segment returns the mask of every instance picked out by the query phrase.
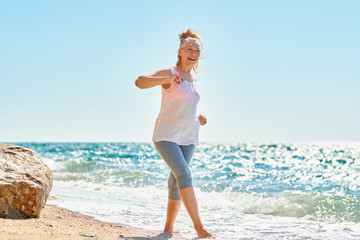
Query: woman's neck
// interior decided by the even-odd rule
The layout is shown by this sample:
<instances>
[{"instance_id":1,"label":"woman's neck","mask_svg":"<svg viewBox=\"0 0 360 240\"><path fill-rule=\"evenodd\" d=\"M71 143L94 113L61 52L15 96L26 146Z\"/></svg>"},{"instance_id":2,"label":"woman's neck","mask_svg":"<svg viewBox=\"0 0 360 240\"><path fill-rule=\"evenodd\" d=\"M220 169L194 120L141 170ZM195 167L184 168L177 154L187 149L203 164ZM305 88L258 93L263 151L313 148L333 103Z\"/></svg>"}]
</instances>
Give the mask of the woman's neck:
<instances>
[{"instance_id":1,"label":"woman's neck","mask_svg":"<svg viewBox=\"0 0 360 240\"><path fill-rule=\"evenodd\" d=\"M182 72L184 72L188 74L191 74L192 66L184 66L184 65L180 63L177 67L178 70Z\"/></svg>"}]
</instances>

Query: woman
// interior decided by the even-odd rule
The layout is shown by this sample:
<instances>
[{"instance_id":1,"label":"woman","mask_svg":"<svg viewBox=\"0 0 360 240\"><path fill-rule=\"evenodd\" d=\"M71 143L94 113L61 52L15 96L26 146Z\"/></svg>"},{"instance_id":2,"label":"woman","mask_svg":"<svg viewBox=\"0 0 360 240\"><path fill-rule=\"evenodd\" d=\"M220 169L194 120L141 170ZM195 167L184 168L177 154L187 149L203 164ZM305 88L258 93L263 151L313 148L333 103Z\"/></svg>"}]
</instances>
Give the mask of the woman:
<instances>
[{"instance_id":1,"label":"woman","mask_svg":"<svg viewBox=\"0 0 360 240\"><path fill-rule=\"evenodd\" d=\"M176 67L162 69L150 75L141 76L136 80L135 85L141 89L151 88L157 86L162 86L162 100L160 112L156 121L153 136L153 140L156 150L171 170L168 182L169 192L167 211L167 217L164 232L172 232L175 220L181 206L182 201L193 222L194 226L199 238L208 238L212 236L204 227L200 219L197 202L192 184L191 172L189 166L195 147L198 143L199 125L205 125L207 121L204 115L197 116L196 112L199 96L196 85L196 81L191 72L192 70L197 72L201 49L201 37L189 29L179 34L180 40L180 46L178 52L178 59Z\"/></svg>"}]
</instances>

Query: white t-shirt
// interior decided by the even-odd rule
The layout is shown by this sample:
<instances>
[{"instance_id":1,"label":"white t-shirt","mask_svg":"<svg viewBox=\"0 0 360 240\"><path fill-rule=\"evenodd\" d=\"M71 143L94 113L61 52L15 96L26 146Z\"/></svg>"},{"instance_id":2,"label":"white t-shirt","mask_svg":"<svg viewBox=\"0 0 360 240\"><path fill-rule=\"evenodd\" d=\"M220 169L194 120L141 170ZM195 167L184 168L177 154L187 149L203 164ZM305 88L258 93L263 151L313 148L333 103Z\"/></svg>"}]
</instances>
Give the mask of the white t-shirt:
<instances>
[{"instance_id":1,"label":"white t-shirt","mask_svg":"<svg viewBox=\"0 0 360 240\"><path fill-rule=\"evenodd\" d=\"M199 144L199 129L200 123L197 114L197 105L200 99L199 93L198 93L195 80L191 82L189 82L185 80L179 84L173 83L168 89L162 88L162 99L160 112L157 118L153 134L153 142L166 141L174 142L180 145ZM174 68L171 67L172 75L178 74Z\"/></svg>"}]
</instances>

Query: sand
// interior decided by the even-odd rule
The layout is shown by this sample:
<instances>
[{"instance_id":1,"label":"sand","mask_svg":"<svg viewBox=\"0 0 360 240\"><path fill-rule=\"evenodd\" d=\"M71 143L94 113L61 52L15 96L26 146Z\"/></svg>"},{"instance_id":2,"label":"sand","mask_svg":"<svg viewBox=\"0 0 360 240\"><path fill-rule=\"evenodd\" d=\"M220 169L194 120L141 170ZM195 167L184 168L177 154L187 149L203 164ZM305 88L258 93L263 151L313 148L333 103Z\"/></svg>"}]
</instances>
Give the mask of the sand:
<instances>
[{"instance_id":1,"label":"sand","mask_svg":"<svg viewBox=\"0 0 360 240\"><path fill-rule=\"evenodd\" d=\"M40 217L35 219L23 219L19 220L5 219L0 219L0 239L3 240L86 240L153 240L178 239L182 239L179 234L163 234L159 232L145 230L132 228L123 225L100 222L91 217L81 214L72 212L62 208L46 205L42 211Z\"/></svg>"}]
</instances>

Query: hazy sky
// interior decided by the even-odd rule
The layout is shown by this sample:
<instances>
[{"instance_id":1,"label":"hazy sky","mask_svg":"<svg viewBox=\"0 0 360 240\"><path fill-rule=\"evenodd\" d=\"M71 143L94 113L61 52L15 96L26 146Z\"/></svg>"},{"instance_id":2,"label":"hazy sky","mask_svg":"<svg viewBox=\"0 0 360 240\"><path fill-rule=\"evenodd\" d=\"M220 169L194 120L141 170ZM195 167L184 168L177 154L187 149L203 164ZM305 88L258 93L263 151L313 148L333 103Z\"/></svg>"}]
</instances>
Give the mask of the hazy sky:
<instances>
[{"instance_id":1,"label":"hazy sky","mask_svg":"<svg viewBox=\"0 0 360 240\"><path fill-rule=\"evenodd\" d=\"M208 124L201 129L200 140L221 142L276 141L360 141L360 1L309 0L185 1L115 1L105 0L19 1L0 0L0 142L25 141L151 141L154 123L160 107L161 87L145 90L136 89L134 82L139 75L149 74L158 69L175 65L179 43L178 33L191 27L203 37L204 56L200 63L201 72L196 75L201 97L198 112L207 115Z\"/></svg>"}]
</instances>

